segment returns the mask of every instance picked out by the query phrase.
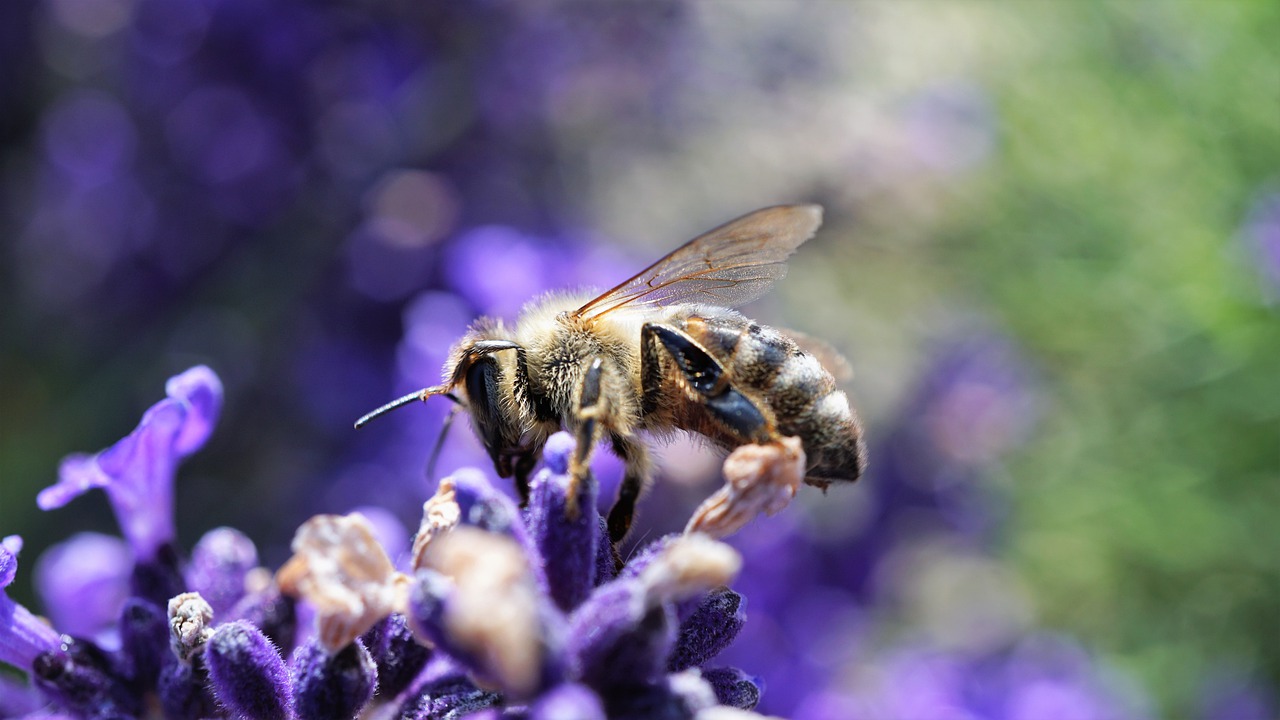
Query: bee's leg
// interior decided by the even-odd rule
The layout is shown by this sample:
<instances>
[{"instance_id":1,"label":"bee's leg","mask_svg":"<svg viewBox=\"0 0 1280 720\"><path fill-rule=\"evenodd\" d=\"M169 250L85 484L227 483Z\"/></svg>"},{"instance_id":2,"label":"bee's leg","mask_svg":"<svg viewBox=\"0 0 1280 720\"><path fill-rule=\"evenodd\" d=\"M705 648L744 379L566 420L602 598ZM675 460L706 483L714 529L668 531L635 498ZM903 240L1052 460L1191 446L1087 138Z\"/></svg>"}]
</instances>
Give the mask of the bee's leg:
<instances>
[{"instance_id":1,"label":"bee's leg","mask_svg":"<svg viewBox=\"0 0 1280 720\"><path fill-rule=\"evenodd\" d=\"M637 501L646 486L650 471L650 462L648 452L643 444L636 441L633 437L613 434L611 440L614 452L624 461L625 467L624 475L617 491L617 496L609 512L608 519L608 529L611 542L616 548L626 536L633 521Z\"/></svg>"},{"instance_id":2,"label":"bee's leg","mask_svg":"<svg viewBox=\"0 0 1280 720\"><path fill-rule=\"evenodd\" d=\"M657 364L661 358L656 349L661 348L674 363L705 408L730 432L737 436L745 443L763 443L778 440L778 434L770 411L733 385L728 370L712 355L687 334L671 326L647 322L642 329L642 379L646 412L656 403L661 372Z\"/></svg>"},{"instance_id":3,"label":"bee's leg","mask_svg":"<svg viewBox=\"0 0 1280 720\"><path fill-rule=\"evenodd\" d=\"M601 384L604 360L597 357L590 364L584 374L577 411L578 424L576 434L576 449L570 463L570 485L568 492L566 509L571 518L577 516L577 491L580 483L585 482L590 469L589 464L596 445L599 440L605 405L601 400Z\"/></svg>"}]
</instances>

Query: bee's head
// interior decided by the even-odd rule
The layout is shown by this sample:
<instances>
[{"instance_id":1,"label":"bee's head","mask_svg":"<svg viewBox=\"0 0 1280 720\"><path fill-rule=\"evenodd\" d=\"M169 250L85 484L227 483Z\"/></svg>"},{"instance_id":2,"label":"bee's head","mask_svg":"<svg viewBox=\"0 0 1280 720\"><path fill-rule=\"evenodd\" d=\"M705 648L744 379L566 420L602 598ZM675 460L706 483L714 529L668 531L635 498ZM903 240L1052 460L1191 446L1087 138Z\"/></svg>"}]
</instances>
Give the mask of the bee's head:
<instances>
[{"instance_id":1,"label":"bee's head","mask_svg":"<svg viewBox=\"0 0 1280 720\"><path fill-rule=\"evenodd\" d=\"M503 340L480 340L463 345L454 353L455 361L451 374L453 387L461 386L475 432L489 454L500 477L510 477L513 471L512 462L519 449L523 429L520 421L514 389L525 380L519 376L522 366L523 348L514 342Z\"/></svg>"}]
</instances>

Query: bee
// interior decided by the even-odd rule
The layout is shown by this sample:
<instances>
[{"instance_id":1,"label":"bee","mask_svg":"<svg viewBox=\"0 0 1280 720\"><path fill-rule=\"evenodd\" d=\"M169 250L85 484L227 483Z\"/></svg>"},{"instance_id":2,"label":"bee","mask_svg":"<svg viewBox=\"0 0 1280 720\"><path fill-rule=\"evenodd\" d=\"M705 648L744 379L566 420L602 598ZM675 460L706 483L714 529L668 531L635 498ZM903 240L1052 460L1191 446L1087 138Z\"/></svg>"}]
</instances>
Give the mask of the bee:
<instances>
[{"instance_id":1,"label":"bee","mask_svg":"<svg viewBox=\"0 0 1280 720\"><path fill-rule=\"evenodd\" d=\"M832 372L844 367L842 358L817 340L760 324L732 309L764 295L786 272L786 259L819 229L823 210L817 205L784 205L754 211L695 238L601 295L551 294L526 304L513 327L499 319L479 318L452 348L440 383L390 402L358 420L356 427L396 407L444 394L468 411L474 429L501 477L513 477L522 502L528 501L528 479L549 435L568 428L579 442L569 467L572 488L585 481L592 452L604 440L625 463L624 475L608 517L608 531L615 546L628 534L639 498L651 475L651 460L640 434L661 436L679 430L698 434L724 450L793 436L800 438L807 460L805 483L820 487L857 480L866 466L861 425Z\"/></svg>"}]
</instances>

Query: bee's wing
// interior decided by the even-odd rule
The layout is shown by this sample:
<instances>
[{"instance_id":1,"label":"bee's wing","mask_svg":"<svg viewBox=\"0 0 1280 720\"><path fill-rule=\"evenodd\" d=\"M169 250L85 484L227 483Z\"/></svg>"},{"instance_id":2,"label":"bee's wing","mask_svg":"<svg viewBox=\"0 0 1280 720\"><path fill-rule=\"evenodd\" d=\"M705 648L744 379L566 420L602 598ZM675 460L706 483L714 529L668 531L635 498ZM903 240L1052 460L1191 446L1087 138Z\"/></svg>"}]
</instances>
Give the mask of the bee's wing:
<instances>
[{"instance_id":1,"label":"bee's wing","mask_svg":"<svg viewBox=\"0 0 1280 720\"><path fill-rule=\"evenodd\" d=\"M594 318L622 307L639 305L658 306L687 302L700 302L727 307L737 307L761 296L786 273L786 260L800 244L814 235L822 220L822 208L817 205L788 205L761 209L724 224L690 241L631 278L582 306L574 313L580 318Z\"/></svg>"}]
</instances>

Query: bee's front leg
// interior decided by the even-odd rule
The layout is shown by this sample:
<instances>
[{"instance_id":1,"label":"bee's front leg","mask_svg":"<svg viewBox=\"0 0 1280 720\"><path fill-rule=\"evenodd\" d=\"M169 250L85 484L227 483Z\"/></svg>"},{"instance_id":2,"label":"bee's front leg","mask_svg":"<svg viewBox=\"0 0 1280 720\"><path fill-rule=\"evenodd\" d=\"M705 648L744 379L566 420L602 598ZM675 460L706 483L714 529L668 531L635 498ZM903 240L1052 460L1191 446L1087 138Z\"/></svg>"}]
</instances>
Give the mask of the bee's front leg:
<instances>
[{"instance_id":1,"label":"bee's front leg","mask_svg":"<svg viewBox=\"0 0 1280 720\"><path fill-rule=\"evenodd\" d=\"M590 471L589 462L599 439L607 402L601 400L601 384L604 362L602 358L597 357L592 360L583 376L577 411L576 448L570 463L570 485L568 492L566 510L570 518L576 518L578 511L577 503L578 489L581 483L585 482Z\"/></svg>"}]
</instances>

